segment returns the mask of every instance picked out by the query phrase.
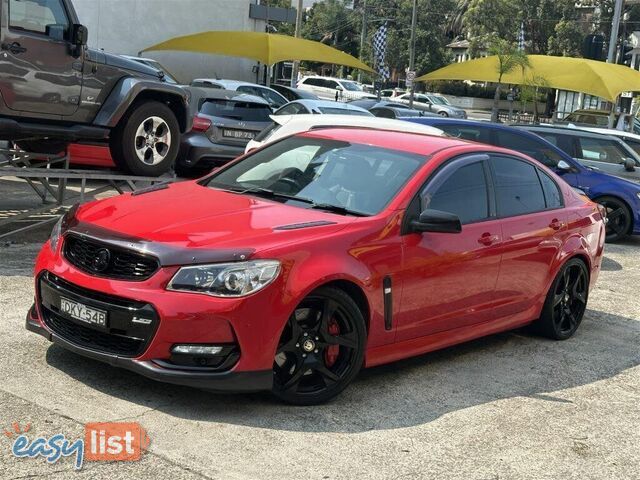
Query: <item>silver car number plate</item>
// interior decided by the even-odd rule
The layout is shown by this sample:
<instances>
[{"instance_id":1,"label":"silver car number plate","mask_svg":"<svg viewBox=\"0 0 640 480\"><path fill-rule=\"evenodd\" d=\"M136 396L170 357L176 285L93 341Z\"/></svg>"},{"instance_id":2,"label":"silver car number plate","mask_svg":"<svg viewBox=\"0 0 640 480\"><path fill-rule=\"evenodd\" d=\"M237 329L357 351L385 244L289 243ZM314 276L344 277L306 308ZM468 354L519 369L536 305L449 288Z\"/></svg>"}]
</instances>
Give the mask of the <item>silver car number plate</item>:
<instances>
[{"instance_id":1,"label":"silver car number plate","mask_svg":"<svg viewBox=\"0 0 640 480\"><path fill-rule=\"evenodd\" d=\"M252 140L255 136L255 132L249 131L224 129L223 132L223 136L226 137L240 139L247 139Z\"/></svg>"},{"instance_id":2,"label":"silver car number plate","mask_svg":"<svg viewBox=\"0 0 640 480\"><path fill-rule=\"evenodd\" d=\"M60 297L60 312L74 319L90 324L106 327L107 317L107 312L99 309L95 309L78 302L62 297Z\"/></svg>"}]
</instances>

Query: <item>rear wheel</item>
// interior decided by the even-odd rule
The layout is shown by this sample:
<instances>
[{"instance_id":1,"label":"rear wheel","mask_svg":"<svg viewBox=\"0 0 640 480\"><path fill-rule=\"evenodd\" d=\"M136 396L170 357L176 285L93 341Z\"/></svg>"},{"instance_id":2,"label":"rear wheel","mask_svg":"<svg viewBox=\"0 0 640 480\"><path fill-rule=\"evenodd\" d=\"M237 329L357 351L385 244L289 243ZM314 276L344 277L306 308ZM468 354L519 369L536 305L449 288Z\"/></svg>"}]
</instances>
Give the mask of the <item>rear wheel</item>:
<instances>
[{"instance_id":1,"label":"rear wheel","mask_svg":"<svg viewBox=\"0 0 640 480\"><path fill-rule=\"evenodd\" d=\"M447 117L449 116L447 112L443 111L438 112L439 115L443 117Z\"/></svg>"},{"instance_id":2,"label":"rear wheel","mask_svg":"<svg viewBox=\"0 0 640 480\"><path fill-rule=\"evenodd\" d=\"M619 241L627 237L630 231L632 223L632 216L630 211L624 202L617 198L613 197L601 197L595 201L605 207L607 215L606 234L606 241L611 243Z\"/></svg>"},{"instance_id":3,"label":"rear wheel","mask_svg":"<svg viewBox=\"0 0 640 480\"><path fill-rule=\"evenodd\" d=\"M584 262L578 259L570 259L562 268L555 279L547 295L540 319L536 323L539 333L549 338L563 340L570 338L578 328L585 313L588 299L589 277L588 271Z\"/></svg>"},{"instance_id":4,"label":"rear wheel","mask_svg":"<svg viewBox=\"0 0 640 480\"><path fill-rule=\"evenodd\" d=\"M283 332L274 361L274 380L273 393L286 402L299 405L309 405L322 403L334 397L344 390L357 374L362 366L366 339L366 330L363 316L353 299L341 290L329 287L322 287L303 300L291 316Z\"/></svg>"},{"instance_id":5,"label":"rear wheel","mask_svg":"<svg viewBox=\"0 0 640 480\"><path fill-rule=\"evenodd\" d=\"M111 154L119 168L131 174L145 176L159 176L169 171L177 156L180 139L180 129L174 113L169 107L162 103L155 101L148 101L137 104L114 131L110 143Z\"/></svg>"}]
</instances>

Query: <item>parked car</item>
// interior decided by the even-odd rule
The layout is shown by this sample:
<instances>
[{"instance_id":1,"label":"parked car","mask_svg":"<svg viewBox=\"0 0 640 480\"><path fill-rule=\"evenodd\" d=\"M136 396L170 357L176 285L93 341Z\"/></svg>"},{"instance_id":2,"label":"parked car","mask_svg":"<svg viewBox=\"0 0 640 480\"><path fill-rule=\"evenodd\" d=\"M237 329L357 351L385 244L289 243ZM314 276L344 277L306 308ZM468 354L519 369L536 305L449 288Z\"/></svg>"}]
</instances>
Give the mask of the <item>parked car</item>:
<instances>
[{"instance_id":1,"label":"parked car","mask_svg":"<svg viewBox=\"0 0 640 480\"><path fill-rule=\"evenodd\" d=\"M414 109L423 110L431 113L435 113L443 117L462 118L467 118L467 114L464 109L451 105L449 101L444 97L439 95L416 93L414 96ZM394 97L394 101L407 104L410 104L410 93Z\"/></svg>"},{"instance_id":2,"label":"parked car","mask_svg":"<svg viewBox=\"0 0 640 480\"><path fill-rule=\"evenodd\" d=\"M196 182L178 182L79 206L60 220L35 263L36 302L27 315L26 328L78 354L166 382L218 391L270 390L283 401L304 406L333 399L352 382L362 368L391 362L487 335L532 324L542 335L559 340L569 339L579 327L602 263L605 229L601 208L578 194L538 162L512 151L441 137L369 129L331 128L296 135L272 143Z\"/></svg>"},{"instance_id":3,"label":"parked car","mask_svg":"<svg viewBox=\"0 0 640 480\"><path fill-rule=\"evenodd\" d=\"M392 98L400 95L406 93L406 90L397 88L393 88L395 89L387 89L381 90L381 97L386 98Z\"/></svg>"},{"instance_id":4,"label":"parked car","mask_svg":"<svg viewBox=\"0 0 640 480\"><path fill-rule=\"evenodd\" d=\"M320 98L309 91L277 84L275 84L270 87L275 90L279 93L289 101L302 100L300 99L317 100Z\"/></svg>"},{"instance_id":5,"label":"parked car","mask_svg":"<svg viewBox=\"0 0 640 480\"><path fill-rule=\"evenodd\" d=\"M436 116L438 114L433 114L429 112L413 109L407 108L401 108L389 106L375 106L368 111L377 117L396 119L400 119L404 117Z\"/></svg>"},{"instance_id":6,"label":"parked car","mask_svg":"<svg viewBox=\"0 0 640 480\"><path fill-rule=\"evenodd\" d=\"M409 109L409 106L403 103L396 102L385 100L378 101L376 97L375 99L365 99L353 100L346 103L356 106L369 110L375 107L389 107Z\"/></svg>"},{"instance_id":7,"label":"parked car","mask_svg":"<svg viewBox=\"0 0 640 480\"><path fill-rule=\"evenodd\" d=\"M364 98L377 98L375 95L365 92L355 81L329 77L313 76L308 76L301 79L297 85L298 89L309 91L313 93L322 99L338 101L345 101Z\"/></svg>"},{"instance_id":8,"label":"parked car","mask_svg":"<svg viewBox=\"0 0 640 480\"><path fill-rule=\"evenodd\" d=\"M56 154L64 150L72 142L91 142L109 146L112 156L121 169L136 175L158 176L170 170L177 156L181 135L191 129L191 118L188 114L189 93L180 87L169 83L157 69L123 57L87 47L88 30L79 22L71 0L54 0L23 2L0 0L3 17L0 26L0 99L0 139L16 142L20 148L32 153Z\"/></svg>"},{"instance_id":9,"label":"parked car","mask_svg":"<svg viewBox=\"0 0 640 480\"><path fill-rule=\"evenodd\" d=\"M562 119L554 121L554 124L561 125L568 125L585 126L603 128L608 128L610 112L606 110L586 109L580 109L571 113ZM614 118L613 127L623 131L627 130L640 135L640 120L628 114L624 114L622 118L619 113L615 113Z\"/></svg>"},{"instance_id":10,"label":"parked car","mask_svg":"<svg viewBox=\"0 0 640 480\"><path fill-rule=\"evenodd\" d=\"M155 69L162 73L163 80L169 83L176 84L180 83L169 71L166 67L165 67L159 62L153 59L148 58L131 56L127 55L120 55L126 59L137 62Z\"/></svg>"},{"instance_id":11,"label":"parked car","mask_svg":"<svg viewBox=\"0 0 640 480\"><path fill-rule=\"evenodd\" d=\"M192 131L184 137L181 147L179 160L176 166L176 172L182 176L197 174L206 169L210 169L224 164L243 154L247 143L271 123L270 116L272 112L267 101L262 98L233 91L223 90L212 90L200 102L199 113L194 119Z\"/></svg>"},{"instance_id":12,"label":"parked car","mask_svg":"<svg viewBox=\"0 0 640 480\"><path fill-rule=\"evenodd\" d=\"M584 131L574 128L524 125L520 127L537 134L544 138L584 165L614 175L638 182L640 181L640 156L621 139L611 135L605 135L598 133Z\"/></svg>"},{"instance_id":13,"label":"parked car","mask_svg":"<svg viewBox=\"0 0 640 480\"><path fill-rule=\"evenodd\" d=\"M229 90L260 97L267 101L273 110L285 105L288 101L285 97L273 89L265 86L253 83L234 80L197 78L193 80L190 85L194 87L211 88L215 88Z\"/></svg>"},{"instance_id":14,"label":"parked car","mask_svg":"<svg viewBox=\"0 0 640 480\"><path fill-rule=\"evenodd\" d=\"M272 115L273 123L249 142L245 150L246 153L288 136L319 128L334 127L354 127L427 134L432 135L443 135L442 131L436 128L408 122L378 118L371 116L351 116L327 114L323 115L307 114L305 115Z\"/></svg>"},{"instance_id":15,"label":"parked car","mask_svg":"<svg viewBox=\"0 0 640 480\"><path fill-rule=\"evenodd\" d=\"M347 103L323 100L298 100L291 102L277 110L274 114L277 115L315 114L351 115L354 116L373 116L367 110Z\"/></svg>"},{"instance_id":16,"label":"parked car","mask_svg":"<svg viewBox=\"0 0 640 480\"><path fill-rule=\"evenodd\" d=\"M485 122L439 118L415 117L407 120L438 128L455 137L514 150L534 158L553 170L570 185L584 192L589 198L605 207L609 218L607 225L607 241L612 242L620 241L630 234L640 235L640 185L630 181L585 166L540 136L523 129Z\"/></svg>"}]
</instances>

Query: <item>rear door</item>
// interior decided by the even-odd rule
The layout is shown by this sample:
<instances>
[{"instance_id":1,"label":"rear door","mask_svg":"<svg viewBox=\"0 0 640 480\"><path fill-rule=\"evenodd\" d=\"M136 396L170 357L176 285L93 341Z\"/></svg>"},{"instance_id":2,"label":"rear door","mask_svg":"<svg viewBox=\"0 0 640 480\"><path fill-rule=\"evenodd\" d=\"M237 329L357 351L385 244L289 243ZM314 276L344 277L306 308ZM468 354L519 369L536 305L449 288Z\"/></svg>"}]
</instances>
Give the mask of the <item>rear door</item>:
<instances>
[{"instance_id":1,"label":"rear door","mask_svg":"<svg viewBox=\"0 0 640 480\"><path fill-rule=\"evenodd\" d=\"M62 0L8 0L8 17L5 29L4 19L0 36L0 91L7 107L17 113L26 112L67 116L72 115L78 108L81 96L83 63L82 56L75 58L71 53L69 38L73 16L66 9Z\"/></svg>"},{"instance_id":2,"label":"rear door","mask_svg":"<svg viewBox=\"0 0 640 480\"><path fill-rule=\"evenodd\" d=\"M505 155L491 155L490 163L495 189L497 214L502 224L502 263L495 291L496 311L496 319L521 314L529 320L533 318L539 305L540 296L545 294L548 286L550 268L556 257L567 233L567 217L560 188L552 178L534 164L521 159Z\"/></svg>"}]
</instances>

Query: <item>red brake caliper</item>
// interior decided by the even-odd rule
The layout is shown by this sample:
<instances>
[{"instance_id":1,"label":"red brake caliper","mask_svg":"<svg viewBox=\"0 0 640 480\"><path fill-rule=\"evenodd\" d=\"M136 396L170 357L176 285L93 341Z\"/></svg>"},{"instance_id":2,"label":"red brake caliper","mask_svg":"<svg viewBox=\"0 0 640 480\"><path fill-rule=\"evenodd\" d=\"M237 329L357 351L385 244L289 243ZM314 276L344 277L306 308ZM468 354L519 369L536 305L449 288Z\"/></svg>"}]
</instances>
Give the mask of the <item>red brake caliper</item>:
<instances>
[{"instance_id":1,"label":"red brake caliper","mask_svg":"<svg viewBox=\"0 0 640 480\"><path fill-rule=\"evenodd\" d=\"M325 363L327 367L333 366L337 360L339 353L339 345L329 345L325 350ZM340 328L338 324L334 318L330 318L328 325L328 333L333 336L338 336L340 333Z\"/></svg>"}]
</instances>

